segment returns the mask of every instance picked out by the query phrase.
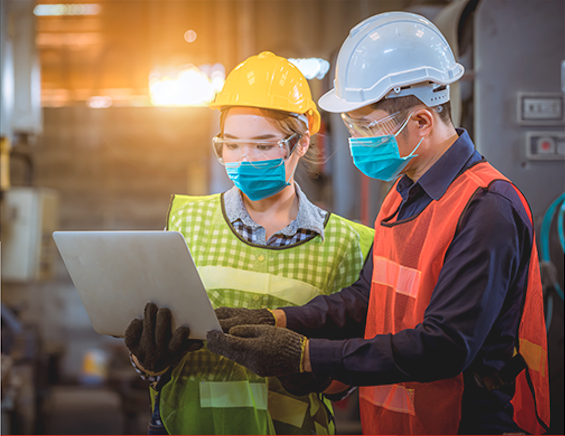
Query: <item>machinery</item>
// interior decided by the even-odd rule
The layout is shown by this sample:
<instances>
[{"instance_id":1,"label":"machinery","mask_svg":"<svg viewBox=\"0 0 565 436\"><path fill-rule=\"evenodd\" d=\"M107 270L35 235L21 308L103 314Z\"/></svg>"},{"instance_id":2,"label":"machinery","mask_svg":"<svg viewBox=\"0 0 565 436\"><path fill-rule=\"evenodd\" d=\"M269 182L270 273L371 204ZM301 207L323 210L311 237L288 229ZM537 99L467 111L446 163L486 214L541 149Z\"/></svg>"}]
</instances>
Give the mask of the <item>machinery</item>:
<instances>
[{"instance_id":1,"label":"machinery","mask_svg":"<svg viewBox=\"0 0 565 436\"><path fill-rule=\"evenodd\" d=\"M30 146L42 130L42 116L40 101L40 83L39 60L35 43L35 17L33 13L34 2L30 0L1 2L0 21L0 46L1 60L0 141L1 171L0 200L3 204L0 219L2 230L2 279L25 282L49 276L50 254L52 245L42 233L54 230L56 220L57 196L53 191L34 189L33 184L33 162L30 152ZM23 186L14 189L10 173L10 164L14 158L24 160L28 174Z\"/></svg>"},{"instance_id":2,"label":"machinery","mask_svg":"<svg viewBox=\"0 0 565 436\"><path fill-rule=\"evenodd\" d=\"M32 159L28 149L42 129L40 98L39 58L35 47L35 18L33 14L34 0L2 0L0 6L0 198L2 304L2 434L40 432L41 401L46 397L46 357L38 322L25 322L22 314L29 306L29 301L18 295L18 289L10 288L9 283L24 284L50 278L54 257L53 246L50 235L57 222L57 192L32 187ZM23 186L14 187L10 171L14 159L23 160L27 169L28 177Z\"/></svg>"},{"instance_id":3,"label":"machinery","mask_svg":"<svg viewBox=\"0 0 565 436\"><path fill-rule=\"evenodd\" d=\"M473 14L466 17L473 22L472 57L474 76L472 94L462 97L467 119L472 115L474 139L480 152L486 156L493 165L513 181L524 193L532 208L542 264L542 277L544 282L550 373L552 421L550 433L563 434L563 281L564 275L563 218L565 178L565 3L559 0L536 1L532 0L519 1L481 0Z\"/></svg>"}]
</instances>

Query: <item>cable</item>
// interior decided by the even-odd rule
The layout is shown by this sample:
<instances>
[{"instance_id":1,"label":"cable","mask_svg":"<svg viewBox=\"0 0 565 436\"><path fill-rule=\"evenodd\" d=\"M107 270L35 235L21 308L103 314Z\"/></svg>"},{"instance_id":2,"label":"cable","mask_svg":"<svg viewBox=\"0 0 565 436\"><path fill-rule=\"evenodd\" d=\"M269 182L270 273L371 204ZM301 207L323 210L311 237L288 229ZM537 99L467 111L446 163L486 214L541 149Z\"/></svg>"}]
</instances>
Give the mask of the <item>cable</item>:
<instances>
[{"instance_id":1,"label":"cable","mask_svg":"<svg viewBox=\"0 0 565 436\"><path fill-rule=\"evenodd\" d=\"M563 219L565 204L565 191L549 206L543 218L541 227L540 236L541 253L542 261L551 263L550 250L550 234L551 224L553 220L553 217L558 206L562 203L559 213L559 219L558 228L561 246L564 247L565 243L563 240ZM556 278L553 282L553 286L562 300L564 299L564 294Z\"/></svg>"},{"instance_id":2,"label":"cable","mask_svg":"<svg viewBox=\"0 0 565 436\"><path fill-rule=\"evenodd\" d=\"M549 294L547 298L546 307L546 331L549 332L553 316L553 295Z\"/></svg>"},{"instance_id":3,"label":"cable","mask_svg":"<svg viewBox=\"0 0 565 436\"><path fill-rule=\"evenodd\" d=\"M565 255L565 240L563 224L563 220L565 212L565 200L561 205L558 215L558 222L557 222L559 238L562 249Z\"/></svg>"}]
</instances>

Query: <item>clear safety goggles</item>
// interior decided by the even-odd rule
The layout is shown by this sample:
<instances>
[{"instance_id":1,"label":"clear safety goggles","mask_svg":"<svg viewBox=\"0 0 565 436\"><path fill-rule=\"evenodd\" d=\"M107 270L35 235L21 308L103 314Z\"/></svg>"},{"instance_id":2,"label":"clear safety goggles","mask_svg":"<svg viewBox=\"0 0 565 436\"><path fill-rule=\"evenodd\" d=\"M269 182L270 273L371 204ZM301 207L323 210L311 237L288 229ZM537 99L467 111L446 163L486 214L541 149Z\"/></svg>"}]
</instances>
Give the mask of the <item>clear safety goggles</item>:
<instances>
[{"instance_id":1,"label":"clear safety goggles","mask_svg":"<svg viewBox=\"0 0 565 436\"><path fill-rule=\"evenodd\" d=\"M347 113L342 113L341 116L350 134L354 137L370 137L390 135L395 134L402 125L405 122L409 112L408 110L403 110L387 116L378 120L370 121L365 121L358 119L351 118Z\"/></svg>"},{"instance_id":2,"label":"clear safety goggles","mask_svg":"<svg viewBox=\"0 0 565 436\"><path fill-rule=\"evenodd\" d=\"M263 140L223 138L219 134L212 139L213 149L217 159L223 165L226 163L240 163L245 159L252 165L256 162L281 159L281 164L287 161L290 157L301 137L297 132L282 140Z\"/></svg>"}]
</instances>

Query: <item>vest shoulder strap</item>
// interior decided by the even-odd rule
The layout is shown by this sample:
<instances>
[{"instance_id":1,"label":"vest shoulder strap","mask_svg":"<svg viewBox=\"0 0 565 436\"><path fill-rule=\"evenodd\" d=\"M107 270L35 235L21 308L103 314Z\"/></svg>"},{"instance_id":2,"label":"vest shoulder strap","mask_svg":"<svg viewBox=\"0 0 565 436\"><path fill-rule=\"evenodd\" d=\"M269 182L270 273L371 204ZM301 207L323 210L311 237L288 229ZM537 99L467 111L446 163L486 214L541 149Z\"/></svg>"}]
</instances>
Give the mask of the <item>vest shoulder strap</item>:
<instances>
[{"instance_id":1,"label":"vest shoulder strap","mask_svg":"<svg viewBox=\"0 0 565 436\"><path fill-rule=\"evenodd\" d=\"M512 184L512 182L499 171L495 168L487 161L481 161L465 170L465 171L460 175L472 180L479 186L486 189L495 181L505 181ZM453 182L457 184L457 179Z\"/></svg>"},{"instance_id":2,"label":"vest shoulder strap","mask_svg":"<svg viewBox=\"0 0 565 436\"><path fill-rule=\"evenodd\" d=\"M504 181L512 185L522 203L522 204L529 219L533 224L533 215L528 202L519 188L510 180L486 161L483 161L471 167L463 173L474 180L482 188L487 189L494 181Z\"/></svg>"},{"instance_id":3,"label":"vest shoulder strap","mask_svg":"<svg viewBox=\"0 0 565 436\"><path fill-rule=\"evenodd\" d=\"M370 251L372 245L374 241L375 230L360 223L355 222L347 219L335 214L332 214L332 218L340 220L358 234L360 247L363 254L363 258L366 259Z\"/></svg>"},{"instance_id":4,"label":"vest shoulder strap","mask_svg":"<svg viewBox=\"0 0 565 436\"><path fill-rule=\"evenodd\" d=\"M173 194L170 201L167 216L167 231L169 228L170 216L180 208L188 204L197 202L206 201L216 201L222 194L216 194L201 196L193 196L181 194Z\"/></svg>"}]
</instances>

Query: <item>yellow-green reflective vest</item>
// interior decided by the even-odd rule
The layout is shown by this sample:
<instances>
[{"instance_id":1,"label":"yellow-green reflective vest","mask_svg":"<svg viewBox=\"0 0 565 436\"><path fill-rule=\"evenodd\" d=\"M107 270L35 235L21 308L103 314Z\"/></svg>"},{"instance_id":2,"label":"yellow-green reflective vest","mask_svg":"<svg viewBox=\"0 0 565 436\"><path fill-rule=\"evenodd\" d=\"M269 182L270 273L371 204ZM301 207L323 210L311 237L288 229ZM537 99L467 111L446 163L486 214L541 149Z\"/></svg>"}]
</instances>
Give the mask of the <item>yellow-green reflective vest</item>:
<instances>
[{"instance_id":1,"label":"yellow-green reflective vest","mask_svg":"<svg viewBox=\"0 0 565 436\"><path fill-rule=\"evenodd\" d=\"M317 236L286 247L269 247L254 245L242 239L225 217L222 194L201 197L174 195L169 209L168 230L179 230L184 236L214 307L276 308L280 307L305 304L317 295L334 293L356 281L373 241L374 230L329 213L325 223L325 239ZM276 378L262 378L236 363L204 349L188 353L172 372L170 381L163 386L159 395L160 415L169 434L335 434L331 402L321 394L296 397L286 392ZM156 397L155 391L151 389L153 404Z\"/></svg>"}]
</instances>

